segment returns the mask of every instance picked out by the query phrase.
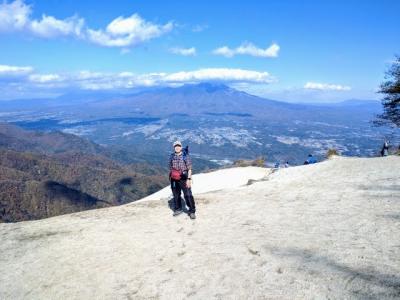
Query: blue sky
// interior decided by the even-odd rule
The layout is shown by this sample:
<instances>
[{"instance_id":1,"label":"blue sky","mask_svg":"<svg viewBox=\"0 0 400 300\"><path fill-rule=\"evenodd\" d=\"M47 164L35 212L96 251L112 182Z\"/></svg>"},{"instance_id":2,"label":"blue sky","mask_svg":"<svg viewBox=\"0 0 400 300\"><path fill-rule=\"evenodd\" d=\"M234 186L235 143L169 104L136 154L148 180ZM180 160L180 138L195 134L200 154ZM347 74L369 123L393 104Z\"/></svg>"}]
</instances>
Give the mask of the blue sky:
<instances>
[{"instance_id":1,"label":"blue sky","mask_svg":"<svg viewBox=\"0 0 400 300\"><path fill-rule=\"evenodd\" d=\"M176 86L204 81L218 81L251 93L279 100L299 102L325 102L349 99L379 99L380 95L375 92L384 77L384 72L400 49L399 19L400 1L173 1L52 1L0 1L0 99L5 99L50 96L77 89L108 90L121 90L157 86Z\"/></svg>"}]
</instances>

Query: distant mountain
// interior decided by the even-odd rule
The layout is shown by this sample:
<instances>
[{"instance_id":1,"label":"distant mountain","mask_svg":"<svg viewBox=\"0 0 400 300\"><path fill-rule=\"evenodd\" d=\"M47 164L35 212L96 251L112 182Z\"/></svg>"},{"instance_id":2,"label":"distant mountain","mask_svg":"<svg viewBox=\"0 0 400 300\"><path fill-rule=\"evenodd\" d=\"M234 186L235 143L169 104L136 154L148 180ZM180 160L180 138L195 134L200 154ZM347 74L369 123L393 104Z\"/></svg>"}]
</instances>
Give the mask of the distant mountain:
<instances>
[{"instance_id":1,"label":"distant mountain","mask_svg":"<svg viewBox=\"0 0 400 300\"><path fill-rule=\"evenodd\" d=\"M325 106L334 107L367 107L377 109L379 110L381 107L381 101L377 100L349 99L350 100L345 100L338 102L328 102L324 103L320 102L314 103L306 103L309 105L327 107Z\"/></svg>"},{"instance_id":2,"label":"distant mountain","mask_svg":"<svg viewBox=\"0 0 400 300\"><path fill-rule=\"evenodd\" d=\"M240 91L234 89L222 84L202 83L200 84L186 85L176 88L165 88L142 92L137 94L101 101L89 103L88 107L92 109L111 109L116 112L121 108L130 110L147 115L162 117L179 114L184 115L197 116L210 113L217 114L240 114L245 113L251 116L257 117L276 116L276 112L280 112L285 111L290 108L297 110L305 108L301 105L292 104L271 100L265 99Z\"/></svg>"},{"instance_id":3,"label":"distant mountain","mask_svg":"<svg viewBox=\"0 0 400 300\"><path fill-rule=\"evenodd\" d=\"M223 84L211 83L201 83L199 84L188 84L175 88L170 87L149 89L132 93L98 92L92 91L66 94L53 99L43 99L4 101L8 105L17 104L35 106L36 110L53 111L58 107L75 114L81 115L86 119L91 119L99 117L131 114L161 118L171 116L193 116L208 115L221 116L225 115L251 117L272 121L287 121L295 118L316 121L323 114L325 119L335 121L339 114L345 116L354 113L347 108L363 107L367 106L375 110L380 111L379 101L365 100L349 100L338 103L317 103L312 104L290 103L258 97L229 87ZM0 110L7 110L12 109L4 106ZM327 109L327 105L336 110ZM84 104L85 110L81 109ZM358 118L357 114L352 117ZM94 121L103 121L104 119Z\"/></svg>"},{"instance_id":4,"label":"distant mountain","mask_svg":"<svg viewBox=\"0 0 400 300\"><path fill-rule=\"evenodd\" d=\"M382 106L381 101L375 100L368 100L350 99L352 100L347 100L334 104L337 106L346 107L350 108L350 107L354 108L365 109L377 112L378 111L382 110Z\"/></svg>"},{"instance_id":5,"label":"distant mountain","mask_svg":"<svg viewBox=\"0 0 400 300\"><path fill-rule=\"evenodd\" d=\"M315 153L319 159L323 159L328 149L333 148L346 155L369 156L375 155L384 137L391 133L386 128L373 128L371 122L377 114L381 112L381 106L378 102L354 100L331 104L296 104L261 98L235 89L222 84L212 83L201 83L172 88L154 88L147 90L113 94L98 92L65 95L57 98L51 107L38 105L34 111L11 110L0 108L0 119L25 128L46 131L60 131L84 137L98 144L106 145L111 154L105 156L125 162L150 162L165 166L165 161L174 140L179 139L190 146L198 171L214 167L218 164L230 163L238 159L252 159L262 156L270 163L289 160L292 164L301 164L309 153ZM67 101L72 105L64 105Z\"/></svg>"},{"instance_id":6,"label":"distant mountain","mask_svg":"<svg viewBox=\"0 0 400 300\"><path fill-rule=\"evenodd\" d=\"M1 101L2 109L12 110L15 109L31 110L58 107L70 106L79 105L83 105L87 103L102 100L119 97L121 95L126 95L126 93L122 93L107 91L95 92L97 91L87 91L81 90L79 91L69 92L61 95L49 98L33 98L9 100Z\"/></svg>"},{"instance_id":7,"label":"distant mountain","mask_svg":"<svg viewBox=\"0 0 400 300\"><path fill-rule=\"evenodd\" d=\"M381 101L377 100L371 100L353 99L348 99L350 100L345 100L341 102L340 102L336 104L343 105L348 105L352 106L357 105L381 105Z\"/></svg>"},{"instance_id":8,"label":"distant mountain","mask_svg":"<svg viewBox=\"0 0 400 300\"><path fill-rule=\"evenodd\" d=\"M318 122L322 120L335 123L346 119L357 120L365 120L365 114L354 114L354 109L361 108L361 104L367 104L363 108L368 107L368 112L379 112L381 108L376 102L346 101L341 104L328 104L329 108L322 105L312 105L297 103L291 103L268 99L252 95L221 84L211 83L202 83L198 84L189 84L175 88L170 87L150 90L130 95L121 95L87 103L86 107L92 114L103 110L115 115L120 115L127 112L144 116L151 116L161 118L180 116L190 116L195 119L205 115L216 117L230 116L237 117L247 117L272 122L290 122L294 120Z\"/></svg>"},{"instance_id":9,"label":"distant mountain","mask_svg":"<svg viewBox=\"0 0 400 300\"><path fill-rule=\"evenodd\" d=\"M74 152L78 152L86 154L100 154L104 155L109 153L106 149L86 139L74 135L56 131L54 132L42 132L25 130L20 127L5 123L0 123L0 147L3 147L17 151L21 151L36 152L44 154L53 154L70 151Z\"/></svg>"}]
</instances>

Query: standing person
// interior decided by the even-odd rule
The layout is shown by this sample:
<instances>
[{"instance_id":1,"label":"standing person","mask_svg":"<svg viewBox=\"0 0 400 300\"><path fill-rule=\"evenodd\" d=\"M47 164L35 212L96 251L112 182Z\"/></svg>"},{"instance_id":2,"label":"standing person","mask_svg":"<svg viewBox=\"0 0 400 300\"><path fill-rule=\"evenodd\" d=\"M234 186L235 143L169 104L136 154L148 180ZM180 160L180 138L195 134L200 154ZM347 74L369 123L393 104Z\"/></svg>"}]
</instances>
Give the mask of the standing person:
<instances>
[{"instance_id":1,"label":"standing person","mask_svg":"<svg viewBox=\"0 0 400 300\"><path fill-rule=\"evenodd\" d=\"M390 143L386 140L385 139L381 152L381 156L388 156L389 144Z\"/></svg>"},{"instance_id":2,"label":"standing person","mask_svg":"<svg viewBox=\"0 0 400 300\"><path fill-rule=\"evenodd\" d=\"M196 219L195 210L195 204L191 189L192 171L192 164L190 156L187 152L183 153L182 146L180 141L176 141L173 143L174 151L170 156L169 162L170 176L171 188L173 193L174 199L174 211L173 215L176 216L183 212L182 206L181 195L181 191L183 191L186 204L189 208L189 215L191 219Z\"/></svg>"}]
</instances>

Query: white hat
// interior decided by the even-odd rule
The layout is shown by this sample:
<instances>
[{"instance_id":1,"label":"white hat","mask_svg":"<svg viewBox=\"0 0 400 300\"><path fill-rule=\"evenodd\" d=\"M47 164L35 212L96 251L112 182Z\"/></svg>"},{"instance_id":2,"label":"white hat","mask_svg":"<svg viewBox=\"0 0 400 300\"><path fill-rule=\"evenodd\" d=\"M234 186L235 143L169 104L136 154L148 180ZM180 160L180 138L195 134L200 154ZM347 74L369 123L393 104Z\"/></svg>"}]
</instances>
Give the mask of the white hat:
<instances>
[{"instance_id":1,"label":"white hat","mask_svg":"<svg viewBox=\"0 0 400 300\"><path fill-rule=\"evenodd\" d=\"M173 143L173 147L178 146L176 145L182 146L181 142L178 140Z\"/></svg>"}]
</instances>

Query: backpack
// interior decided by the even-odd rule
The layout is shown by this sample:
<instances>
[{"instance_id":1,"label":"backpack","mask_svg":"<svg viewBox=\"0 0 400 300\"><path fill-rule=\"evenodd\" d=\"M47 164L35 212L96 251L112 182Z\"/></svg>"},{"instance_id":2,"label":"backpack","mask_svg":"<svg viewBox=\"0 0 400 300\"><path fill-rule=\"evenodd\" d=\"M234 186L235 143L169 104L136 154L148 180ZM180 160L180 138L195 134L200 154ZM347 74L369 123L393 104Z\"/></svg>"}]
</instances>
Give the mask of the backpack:
<instances>
[{"instance_id":1,"label":"backpack","mask_svg":"<svg viewBox=\"0 0 400 300\"><path fill-rule=\"evenodd\" d=\"M182 153L183 151L183 156L186 164L186 157L189 153L189 146L187 145L184 149L183 147Z\"/></svg>"}]
</instances>

